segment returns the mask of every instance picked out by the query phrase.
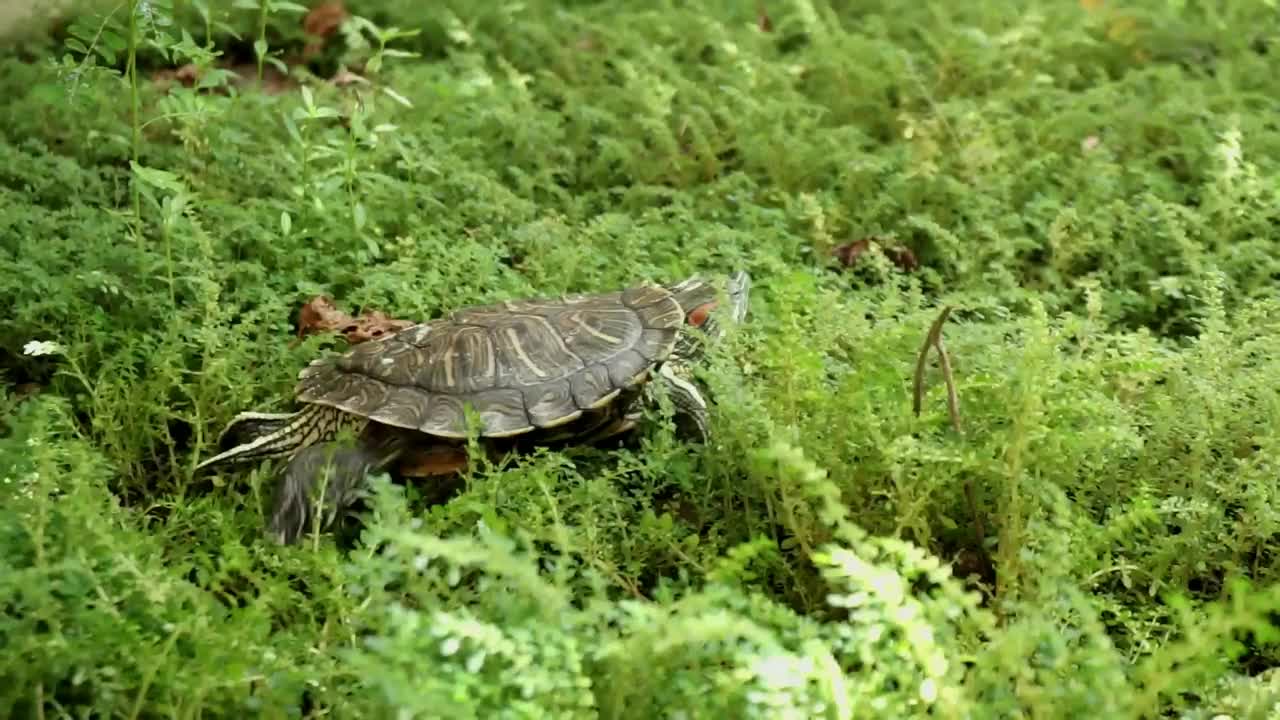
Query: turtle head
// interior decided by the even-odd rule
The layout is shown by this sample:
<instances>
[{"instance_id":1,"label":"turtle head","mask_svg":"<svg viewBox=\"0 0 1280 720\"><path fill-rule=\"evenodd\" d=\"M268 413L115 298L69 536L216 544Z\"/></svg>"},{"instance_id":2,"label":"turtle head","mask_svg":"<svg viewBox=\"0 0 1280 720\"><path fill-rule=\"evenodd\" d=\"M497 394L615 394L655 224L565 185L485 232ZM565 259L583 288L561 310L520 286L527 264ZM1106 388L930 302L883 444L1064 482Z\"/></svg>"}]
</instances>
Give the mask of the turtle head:
<instances>
[{"instance_id":1,"label":"turtle head","mask_svg":"<svg viewBox=\"0 0 1280 720\"><path fill-rule=\"evenodd\" d=\"M746 271L737 271L727 279L723 302L714 285L695 276L668 288L684 310L686 330L679 333L669 360L658 367L658 380L666 389L675 406L675 420L678 434L705 443L709 436L707 403L693 376L689 363L701 356L704 340L714 341L722 336L725 324L737 324L744 320L747 313L751 280ZM698 332L688 332L689 327Z\"/></svg>"},{"instance_id":2,"label":"turtle head","mask_svg":"<svg viewBox=\"0 0 1280 720\"><path fill-rule=\"evenodd\" d=\"M726 283L723 307L716 285L698 276L694 276L667 288L684 310L686 327L698 329L704 337L714 341L722 335L725 323L737 324L744 320L748 310L751 279L746 271L739 270L730 275ZM680 332L672 356L676 361L695 358L701 351L693 332Z\"/></svg>"}]
</instances>

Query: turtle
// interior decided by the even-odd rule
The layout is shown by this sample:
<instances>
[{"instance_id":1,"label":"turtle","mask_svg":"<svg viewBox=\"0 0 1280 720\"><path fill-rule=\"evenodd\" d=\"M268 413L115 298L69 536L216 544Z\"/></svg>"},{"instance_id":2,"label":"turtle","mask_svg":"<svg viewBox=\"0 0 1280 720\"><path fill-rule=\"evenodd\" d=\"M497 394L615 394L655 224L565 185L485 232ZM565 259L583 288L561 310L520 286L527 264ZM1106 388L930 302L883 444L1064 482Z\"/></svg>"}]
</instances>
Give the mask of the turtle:
<instances>
[{"instance_id":1,"label":"turtle","mask_svg":"<svg viewBox=\"0 0 1280 720\"><path fill-rule=\"evenodd\" d=\"M299 372L293 394L301 409L286 413L241 412L233 418L218 438L221 452L197 464L196 471L225 463L288 457L270 522L269 535L280 544L293 544L312 523L313 493L323 487L326 510L320 524L324 527L355 500L367 475L417 454L417 474L448 474L466 465L465 443L472 429L490 452L569 442L594 443L629 432L656 399L655 388L662 385L672 402L678 433L697 444L709 440L707 401L692 378L691 363L703 353L702 342L722 335L722 320L739 324L746 316L751 280L746 271L736 271L726 281L727 308L720 308L716 285L696 275L668 286L641 284L609 292L544 297L471 306L352 347L347 352L314 360Z\"/></svg>"}]
</instances>

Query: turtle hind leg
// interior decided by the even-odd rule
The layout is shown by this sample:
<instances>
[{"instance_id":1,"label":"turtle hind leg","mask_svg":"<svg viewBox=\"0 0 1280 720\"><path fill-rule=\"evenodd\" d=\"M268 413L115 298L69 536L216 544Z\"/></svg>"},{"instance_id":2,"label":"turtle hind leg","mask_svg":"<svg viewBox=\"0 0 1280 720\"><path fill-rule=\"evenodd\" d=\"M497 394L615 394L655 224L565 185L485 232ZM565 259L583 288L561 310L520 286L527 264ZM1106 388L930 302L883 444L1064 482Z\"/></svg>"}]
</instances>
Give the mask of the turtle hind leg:
<instances>
[{"instance_id":1,"label":"turtle hind leg","mask_svg":"<svg viewBox=\"0 0 1280 720\"><path fill-rule=\"evenodd\" d=\"M331 441L309 445L296 453L286 469L278 491L269 525L269 535L280 544L288 545L295 542L314 526L319 508L319 530L327 530L340 515L358 500L368 475L384 469L404 451L406 445L396 441L372 442L366 437L353 442Z\"/></svg>"},{"instance_id":2,"label":"turtle hind leg","mask_svg":"<svg viewBox=\"0 0 1280 720\"><path fill-rule=\"evenodd\" d=\"M227 449L195 466L197 471L210 466L231 462L244 462L291 455L306 446L333 438L345 427L359 422L354 416L332 407L310 404L295 413L241 413L234 418L219 437L218 446Z\"/></svg>"}]
</instances>

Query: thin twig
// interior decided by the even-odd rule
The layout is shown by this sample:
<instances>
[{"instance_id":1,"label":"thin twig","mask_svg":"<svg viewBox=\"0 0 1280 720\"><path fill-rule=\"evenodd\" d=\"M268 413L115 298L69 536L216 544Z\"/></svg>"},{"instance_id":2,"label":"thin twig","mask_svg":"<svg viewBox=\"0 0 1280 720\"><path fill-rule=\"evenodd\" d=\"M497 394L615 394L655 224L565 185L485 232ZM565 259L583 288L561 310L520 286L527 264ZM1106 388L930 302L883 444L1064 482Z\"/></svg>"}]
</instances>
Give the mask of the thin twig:
<instances>
[{"instance_id":1,"label":"thin twig","mask_svg":"<svg viewBox=\"0 0 1280 720\"><path fill-rule=\"evenodd\" d=\"M949 356L942 338L942 329L951 312L951 306L945 306L931 326L918 355L914 380L913 410L917 418L921 413L924 390L924 373L929 350L932 346L937 350L946 388L948 412L953 428L957 433L962 432L962 426L957 392ZM972 515L978 551L985 557L984 544L986 533L984 520L978 506L973 480L969 478L964 483L964 491L969 509Z\"/></svg>"},{"instance_id":2,"label":"thin twig","mask_svg":"<svg viewBox=\"0 0 1280 720\"><path fill-rule=\"evenodd\" d=\"M936 338L935 346L939 354L947 395L948 410L954 430L958 433L962 432L961 420L959 412L958 395L956 389L950 361L943 341L940 335Z\"/></svg>"},{"instance_id":3,"label":"thin twig","mask_svg":"<svg viewBox=\"0 0 1280 720\"><path fill-rule=\"evenodd\" d=\"M951 306L945 306L931 326L918 354L914 379L913 411L916 416L920 416L924 390L924 375L927 358L930 347L940 347L940 353L944 359L944 373L950 389L954 383L949 370L949 364L945 351L941 350L940 343L941 330L951 311Z\"/></svg>"}]
</instances>

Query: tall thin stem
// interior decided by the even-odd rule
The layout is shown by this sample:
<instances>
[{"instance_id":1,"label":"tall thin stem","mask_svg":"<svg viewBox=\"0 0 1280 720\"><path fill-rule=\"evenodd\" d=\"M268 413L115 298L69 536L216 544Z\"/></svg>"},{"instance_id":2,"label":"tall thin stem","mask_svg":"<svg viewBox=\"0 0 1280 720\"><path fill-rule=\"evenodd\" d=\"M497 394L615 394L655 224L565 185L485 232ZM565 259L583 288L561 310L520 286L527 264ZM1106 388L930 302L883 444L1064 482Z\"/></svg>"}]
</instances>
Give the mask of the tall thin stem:
<instances>
[{"instance_id":1,"label":"tall thin stem","mask_svg":"<svg viewBox=\"0 0 1280 720\"><path fill-rule=\"evenodd\" d=\"M255 49L257 56L257 73L258 83L261 88L264 80L264 64L267 47L266 36L266 32L269 7L269 0L260 0L260 6L258 36L258 40L255 44Z\"/></svg>"},{"instance_id":2,"label":"tall thin stem","mask_svg":"<svg viewBox=\"0 0 1280 720\"><path fill-rule=\"evenodd\" d=\"M128 51L127 70L131 99L131 120L132 130L131 157L135 165L140 163L141 128L140 119L140 91L138 79L137 61L138 33L137 16L140 0L130 0L128 7ZM139 240L141 240L141 202L140 189L135 181L132 191L135 219L135 231Z\"/></svg>"}]
</instances>

